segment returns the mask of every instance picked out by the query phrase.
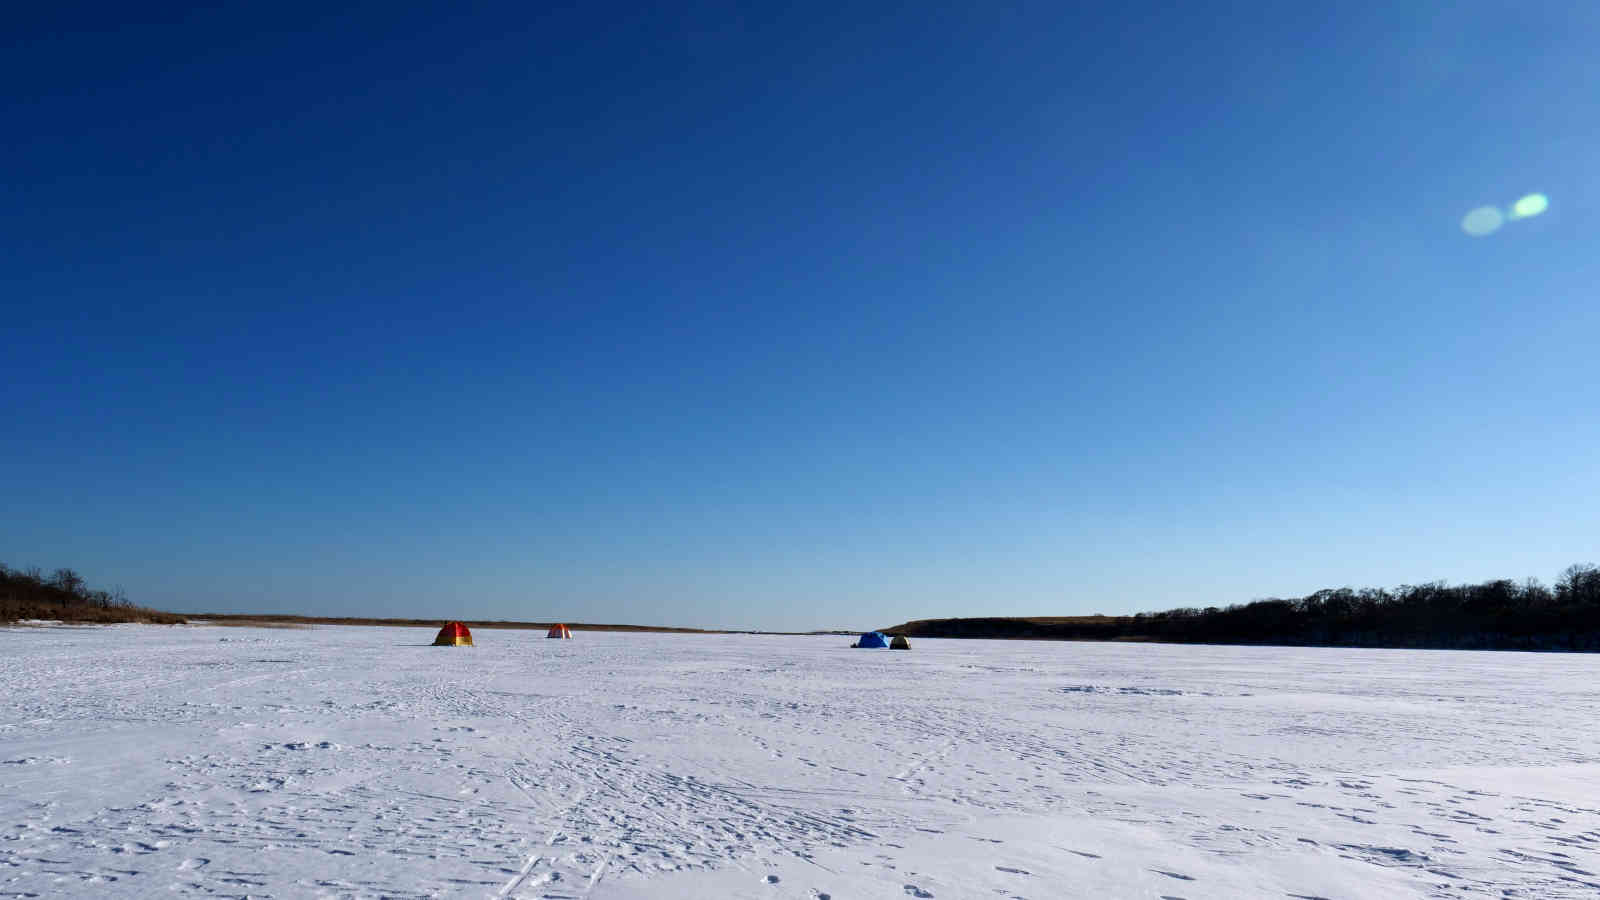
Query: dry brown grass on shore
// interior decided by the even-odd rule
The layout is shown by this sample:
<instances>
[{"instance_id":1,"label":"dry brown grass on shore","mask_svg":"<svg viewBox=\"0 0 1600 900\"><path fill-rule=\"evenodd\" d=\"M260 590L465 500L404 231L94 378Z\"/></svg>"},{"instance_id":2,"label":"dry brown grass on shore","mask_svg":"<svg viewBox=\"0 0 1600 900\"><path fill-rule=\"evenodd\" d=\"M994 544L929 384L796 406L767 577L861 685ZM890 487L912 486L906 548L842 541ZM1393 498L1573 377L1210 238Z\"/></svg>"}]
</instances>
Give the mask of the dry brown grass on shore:
<instances>
[{"instance_id":1,"label":"dry brown grass on shore","mask_svg":"<svg viewBox=\"0 0 1600 900\"><path fill-rule=\"evenodd\" d=\"M34 602L6 603L0 613L0 622L12 623L28 620L58 621L69 624L117 624L128 623L151 624L186 624L185 616L132 606L95 607Z\"/></svg>"}]
</instances>

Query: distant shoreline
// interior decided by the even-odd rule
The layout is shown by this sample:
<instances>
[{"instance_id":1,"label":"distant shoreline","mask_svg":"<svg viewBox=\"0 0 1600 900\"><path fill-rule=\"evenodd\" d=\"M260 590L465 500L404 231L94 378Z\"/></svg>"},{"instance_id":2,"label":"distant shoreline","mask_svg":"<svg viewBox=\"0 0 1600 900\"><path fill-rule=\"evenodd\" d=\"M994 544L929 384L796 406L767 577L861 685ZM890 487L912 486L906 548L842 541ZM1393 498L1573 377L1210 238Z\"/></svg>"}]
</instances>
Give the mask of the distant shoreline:
<instances>
[{"instance_id":1,"label":"distant shoreline","mask_svg":"<svg viewBox=\"0 0 1600 900\"><path fill-rule=\"evenodd\" d=\"M875 630L912 639L947 639L1230 646L1442 650L1487 650L1547 652L1600 652L1600 634L1591 628L1559 634L1507 634L1503 632L1439 634L1387 634L1367 632L1305 636L1248 637L1175 633L1159 634L1143 633L1150 626L1146 616L1094 616L1066 617L964 617L913 621ZM136 608L89 611L78 608L36 609L36 615L0 621L0 625L15 626L39 624L90 625L137 624L292 629L328 626L439 628L447 619L355 617L325 617L279 614L176 614ZM703 635L854 637L857 630L782 631L564 622L571 631ZM548 630L556 621L456 620L475 630Z\"/></svg>"},{"instance_id":2,"label":"distant shoreline","mask_svg":"<svg viewBox=\"0 0 1600 900\"><path fill-rule=\"evenodd\" d=\"M433 618L328 617L282 614L255 614L185 613L190 624L248 625L334 625L438 628L447 621L459 621L471 629L546 630L557 624L566 624L572 630L689 633L731 633L718 630L680 627L615 624L583 624L556 620L536 621L480 620Z\"/></svg>"},{"instance_id":3,"label":"distant shoreline","mask_svg":"<svg viewBox=\"0 0 1600 900\"><path fill-rule=\"evenodd\" d=\"M243 627L285 627L327 625L438 628L447 621L459 621L470 629L489 630L546 630L556 624L564 624L573 631L671 633L688 634L750 634L801 635L856 634L852 631L783 632L736 629L721 629L605 623L584 623L556 620L532 621L358 617L325 617L279 614L233 614L200 613L184 615L191 624L210 624Z\"/></svg>"},{"instance_id":4,"label":"distant shoreline","mask_svg":"<svg viewBox=\"0 0 1600 900\"><path fill-rule=\"evenodd\" d=\"M1600 566L1576 563L1562 571L1552 587L1530 578L1518 583L1507 579L1456 585L1435 581L1392 588L1327 589L1297 598L1268 598L1225 607L1179 608L1158 612L1111 616L968 617L914 620L875 630L908 638L956 638L1136 642L1187 644L1600 652ZM134 606L121 590L91 590L74 570L62 568L46 576L39 569L15 570L0 564L0 622L51 620L82 624L132 622L289 628L328 625L438 628L449 619L234 613L170 613ZM689 634L855 635L856 629L817 629L803 632L575 622L558 623L577 631ZM558 621L464 620L468 627L484 630L547 630Z\"/></svg>"}]
</instances>

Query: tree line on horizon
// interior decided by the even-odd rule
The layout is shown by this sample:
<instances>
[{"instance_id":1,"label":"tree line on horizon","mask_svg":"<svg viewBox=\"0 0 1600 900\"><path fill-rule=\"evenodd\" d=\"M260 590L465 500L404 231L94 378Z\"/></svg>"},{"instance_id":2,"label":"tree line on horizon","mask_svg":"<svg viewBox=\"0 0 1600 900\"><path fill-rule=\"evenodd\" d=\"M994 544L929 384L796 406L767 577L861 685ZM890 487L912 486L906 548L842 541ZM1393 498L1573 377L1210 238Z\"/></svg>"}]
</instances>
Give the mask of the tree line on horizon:
<instances>
[{"instance_id":1,"label":"tree line on horizon","mask_svg":"<svg viewBox=\"0 0 1600 900\"><path fill-rule=\"evenodd\" d=\"M1552 587L1531 578L1521 582L1504 579L1452 586L1442 581L1393 588L1326 589L1298 598L1267 598L1225 607L1183 608L1118 617L1086 617L1081 621L1043 621L1024 618L972 618L913 621L886 631L926 637L1020 638L1336 646L1600 651L1600 566L1579 563L1564 570Z\"/></svg>"},{"instance_id":2,"label":"tree line on horizon","mask_svg":"<svg viewBox=\"0 0 1600 900\"><path fill-rule=\"evenodd\" d=\"M184 622L183 617L142 608L132 604L121 587L109 591L90 588L77 572L69 568L59 568L47 576L38 568L14 569L0 563L0 621L15 621L27 619L51 619L71 621L101 622L150 621L169 623Z\"/></svg>"}]
</instances>

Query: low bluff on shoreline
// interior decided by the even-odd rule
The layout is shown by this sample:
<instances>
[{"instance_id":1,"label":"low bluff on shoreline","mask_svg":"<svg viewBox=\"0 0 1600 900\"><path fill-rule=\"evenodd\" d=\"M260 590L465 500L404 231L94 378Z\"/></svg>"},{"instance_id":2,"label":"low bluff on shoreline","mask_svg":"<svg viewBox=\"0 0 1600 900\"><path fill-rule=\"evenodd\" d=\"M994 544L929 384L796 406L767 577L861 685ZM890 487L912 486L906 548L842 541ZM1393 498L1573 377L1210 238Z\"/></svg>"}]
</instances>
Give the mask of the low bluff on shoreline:
<instances>
[{"instance_id":1,"label":"low bluff on shoreline","mask_svg":"<svg viewBox=\"0 0 1600 900\"><path fill-rule=\"evenodd\" d=\"M158 624L185 624L185 616L137 606L131 603L122 590L91 590L79 575L71 569L58 569L48 576L36 569L16 571L0 563L0 623L27 621L56 621L75 624L108 624L131 623Z\"/></svg>"}]
</instances>

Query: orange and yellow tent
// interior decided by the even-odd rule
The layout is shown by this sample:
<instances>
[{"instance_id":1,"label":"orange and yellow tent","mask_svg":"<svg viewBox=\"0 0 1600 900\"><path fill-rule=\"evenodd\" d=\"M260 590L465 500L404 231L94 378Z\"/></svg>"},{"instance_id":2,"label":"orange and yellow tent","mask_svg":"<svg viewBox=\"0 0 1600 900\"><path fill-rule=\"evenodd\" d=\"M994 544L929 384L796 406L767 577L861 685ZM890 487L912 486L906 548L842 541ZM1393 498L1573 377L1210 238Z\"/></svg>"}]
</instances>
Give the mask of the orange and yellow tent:
<instances>
[{"instance_id":1,"label":"orange and yellow tent","mask_svg":"<svg viewBox=\"0 0 1600 900\"><path fill-rule=\"evenodd\" d=\"M450 622L441 628L434 642L433 646L473 646L473 641L469 629L460 622Z\"/></svg>"},{"instance_id":2,"label":"orange and yellow tent","mask_svg":"<svg viewBox=\"0 0 1600 900\"><path fill-rule=\"evenodd\" d=\"M564 624L556 624L551 627L546 638L559 639L571 639L571 634L569 628Z\"/></svg>"}]
</instances>

